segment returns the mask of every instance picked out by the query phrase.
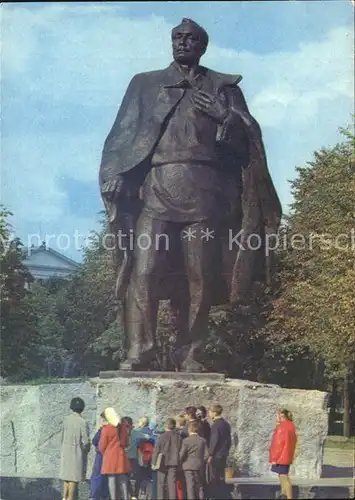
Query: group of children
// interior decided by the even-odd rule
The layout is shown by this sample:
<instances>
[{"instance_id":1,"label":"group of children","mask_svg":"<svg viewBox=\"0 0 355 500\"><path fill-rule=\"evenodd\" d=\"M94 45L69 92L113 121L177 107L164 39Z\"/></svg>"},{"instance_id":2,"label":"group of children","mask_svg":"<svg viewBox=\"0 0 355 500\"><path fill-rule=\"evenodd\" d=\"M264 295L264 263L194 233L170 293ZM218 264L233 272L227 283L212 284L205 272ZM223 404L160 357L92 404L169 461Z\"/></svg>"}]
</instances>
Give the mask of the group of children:
<instances>
[{"instance_id":1,"label":"group of children","mask_svg":"<svg viewBox=\"0 0 355 500\"><path fill-rule=\"evenodd\" d=\"M142 498L162 500L197 500L205 498L223 498L222 491L225 480L225 467L231 444L231 427L222 416L222 407L214 404L209 411L210 425L207 419L207 411L205 407L188 406L183 413L176 418L168 418L164 425L150 425L149 419L145 416L134 426L131 416L120 418L113 408L107 408L101 415L100 427L92 441L96 449L96 453L91 480L91 500L124 500Z\"/></svg>"}]
</instances>

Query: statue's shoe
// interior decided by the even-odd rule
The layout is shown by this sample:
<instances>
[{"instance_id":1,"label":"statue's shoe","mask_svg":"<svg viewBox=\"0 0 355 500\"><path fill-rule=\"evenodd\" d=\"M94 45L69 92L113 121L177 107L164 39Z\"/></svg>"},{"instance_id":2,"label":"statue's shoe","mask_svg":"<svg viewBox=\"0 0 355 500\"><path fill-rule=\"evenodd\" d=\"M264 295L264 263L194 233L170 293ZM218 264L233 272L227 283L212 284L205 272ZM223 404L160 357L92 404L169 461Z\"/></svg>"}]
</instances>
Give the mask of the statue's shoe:
<instances>
[{"instance_id":1,"label":"statue's shoe","mask_svg":"<svg viewBox=\"0 0 355 500\"><path fill-rule=\"evenodd\" d=\"M136 370L140 371L149 369L150 365L155 361L157 357L157 353L155 348L151 348L151 349L144 351L138 356L132 357L128 357L124 362L120 364L120 370L129 370L134 371Z\"/></svg>"},{"instance_id":2,"label":"statue's shoe","mask_svg":"<svg viewBox=\"0 0 355 500\"><path fill-rule=\"evenodd\" d=\"M190 347L191 346L187 345L174 350L170 353L170 359L175 368L176 371L181 371L181 366L183 362L187 357L189 353Z\"/></svg>"},{"instance_id":3,"label":"statue's shoe","mask_svg":"<svg viewBox=\"0 0 355 500\"><path fill-rule=\"evenodd\" d=\"M181 347L175 350L171 355L171 359L175 366L177 371L192 372L198 373L206 371L201 363L196 360L198 350L201 348L201 342L195 342L197 343L188 344Z\"/></svg>"},{"instance_id":4,"label":"statue's shoe","mask_svg":"<svg viewBox=\"0 0 355 500\"><path fill-rule=\"evenodd\" d=\"M203 365L192 358L187 358L181 363L180 367L180 371L185 372L195 373L199 373L206 372L206 370Z\"/></svg>"}]
</instances>

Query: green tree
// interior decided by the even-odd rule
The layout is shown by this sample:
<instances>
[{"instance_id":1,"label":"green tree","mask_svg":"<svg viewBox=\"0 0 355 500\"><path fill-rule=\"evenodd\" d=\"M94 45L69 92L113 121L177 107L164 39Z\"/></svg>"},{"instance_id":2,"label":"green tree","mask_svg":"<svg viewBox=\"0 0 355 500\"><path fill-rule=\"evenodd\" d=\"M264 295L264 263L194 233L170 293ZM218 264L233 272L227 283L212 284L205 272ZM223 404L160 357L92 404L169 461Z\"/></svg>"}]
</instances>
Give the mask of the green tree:
<instances>
[{"instance_id":1,"label":"green tree","mask_svg":"<svg viewBox=\"0 0 355 500\"><path fill-rule=\"evenodd\" d=\"M25 300L25 284L32 281L32 277L22 262L23 258L22 244L18 238L13 238L11 225L8 220L12 213L2 206L0 208L0 265L1 323L1 374L6 377L16 374L20 372L25 347L34 333L33 326L33 315Z\"/></svg>"},{"instance_id":2,"label":"green tree","mask_svg":"<svg viewBox=\"0 0 355 500\"><path fill-rule=\"evenodd\" d=\"M297 168L298 176L291 184L294 201L282 232L284 240L283 249L280 253L282 267L280 293L268 318L268 329L271 339L278 343L286 343L296 352L308 352L322 368L325 380L342 379L346 388L354 370L355 348L355 214L354 204L355 196L354 136L349 130L343 130L344 141L331 148L324 148L314 154L314 159L305 166ZM349 414L345 412L344 423L344 434L349 435ZM349 407L348 395L344 394L345 411Z\"/></svg>"},{"instance_id":3,"label":"green tree","mask_svg":"<svg viewBox=\"0 0 355 500\"><path fill-rule=\"evenodd\" d=\"M121 318L121 307L114 295L116 277L113 268L112 253L109 242L105 236L107 232L107 222L105 218L101 222L101 230L97 232L92 232L90 244L84 251L84 261L80 269L69 282L63 293L65 292L65 307L58 305L58 315L64 319L63 347L74 354L86 373L96 373L98 369L112 369L117 367L119 359L124 358L124 339Z\"/></svg>"},{"instance_id":4,"label":"green tree","mask_svg":"<svg viewBox=\"0 0 355 500\"><path fill-rule=\"evenodd\" d=\"M36 282L32 284L31 289L26 295L25 300L26 306L32 313L32 323L36 333L29 341L24 349L23 358L23 368L27 376L32 377L50 376L55 374L60 377L62 370L62 365L69 353L63 346L63 341L65 329L64 322L59 313L61 307L66 308L65 292L66 282L61 279L53 278L43 282Z\"/></svg>"}]
</instances>

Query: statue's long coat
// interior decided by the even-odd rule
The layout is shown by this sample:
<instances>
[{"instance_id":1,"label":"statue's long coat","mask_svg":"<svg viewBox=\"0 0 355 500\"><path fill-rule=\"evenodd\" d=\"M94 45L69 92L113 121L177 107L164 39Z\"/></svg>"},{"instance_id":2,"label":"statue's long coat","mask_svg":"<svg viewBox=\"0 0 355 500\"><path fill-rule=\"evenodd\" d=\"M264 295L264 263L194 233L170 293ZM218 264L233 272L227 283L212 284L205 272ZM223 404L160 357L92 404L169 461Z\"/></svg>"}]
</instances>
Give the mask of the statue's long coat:
<instances>
[{"instance_id":1,"label":"statue's long coat","mask_svg":"<svg viewBox=\"0 0 355 500\"><path fill-rule=\"evenodd\" d=\"M248 293L253 280L263 277L267 279L270 273L270 258L264 252L265 234L277 232L281 214L280 203L268 171L260 128L249 112L242 93L238 86L241 76L222 74L202 67L204 77L210 79L215 94L227 100L231 112L223 125L218 127L216 143L221 159L221 169L226 172L223 182L226 196L230 201L231 213L220 229L220 262L216 264L217 279L215 304L233 301ZM109 214L112 228L134 228L135 221L142 207L139 198L139 190L150 167L150 158L160 137L169 114L182 98L185 92L183 88L173 88L177 84L176 69L171 65L165 69L136 75L130 82L114 123L104 145L100 170L100 187L104 202ZM122 260L118 270L119 296L127 283L131 263L128 252L128 262ZM171 273L182 276L183 270L178 256L171 256ZM174 290L178 289L175 282L173 289L167 286L171 279L161 285L161 298L173 298ZM247 247L247 242L254 246L259 242L249 238L253 234L258 234L264 243L258 252ZM240 177L242 196L233 189L232 176ZM115 190L122 195L118 201L110 200L108 194ZM239 246L232 239L241 230ZM131 192L130 197L125 196L125 190ZM122 275L122 265L126 270Z\"/></svg>"}]
</instances>

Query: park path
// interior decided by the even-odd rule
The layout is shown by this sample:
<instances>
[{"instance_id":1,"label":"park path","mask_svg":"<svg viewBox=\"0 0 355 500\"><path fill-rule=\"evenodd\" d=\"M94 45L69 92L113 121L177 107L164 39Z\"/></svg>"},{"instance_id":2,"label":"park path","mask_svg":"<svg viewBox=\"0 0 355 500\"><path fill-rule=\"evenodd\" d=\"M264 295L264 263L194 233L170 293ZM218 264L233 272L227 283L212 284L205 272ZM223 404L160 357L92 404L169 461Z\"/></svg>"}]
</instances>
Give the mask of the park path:
<instances>
[{"instance_id":1,"label":"park path","mask_svg":"<svg viewBox=\"0 0 355 500\"><path fill-rule=\"evenodd\" d=\"M354 450L346 450L334 448L325 448L323 466L323 477L354 477L355 455Z\"/></svg>"}]
</instances>

